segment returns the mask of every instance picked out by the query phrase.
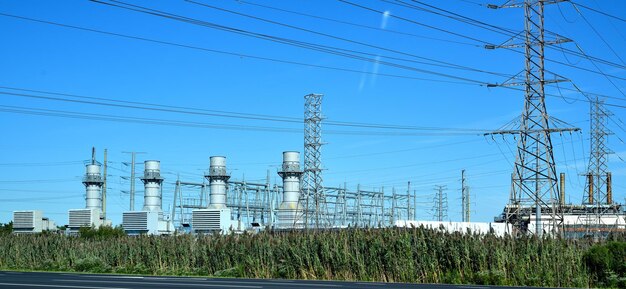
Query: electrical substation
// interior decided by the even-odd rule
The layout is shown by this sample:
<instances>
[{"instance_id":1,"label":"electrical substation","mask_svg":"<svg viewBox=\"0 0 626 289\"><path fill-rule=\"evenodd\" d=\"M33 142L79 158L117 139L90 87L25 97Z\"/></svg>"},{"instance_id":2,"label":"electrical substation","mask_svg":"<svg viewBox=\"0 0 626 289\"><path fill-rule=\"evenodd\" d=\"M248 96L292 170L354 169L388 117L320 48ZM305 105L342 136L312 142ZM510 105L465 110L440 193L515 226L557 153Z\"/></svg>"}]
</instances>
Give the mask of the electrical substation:
<instances>
[{"instance_id":1,"label":"electrical substation","mask_svg":"<svg viewBox=\"0 0 626 289\"><path fill-rule=\"evenodd\" d=\"M519 86L524 95L521 116L511 125L489 132L485 136L514 137L516 143L515 158L510 179L510 190L499 193L508 196L508 203L496 205L503 210L490 222L471 222L470 188L466 183L465 169L461 173L461 222L450 222L447 186L434 186L433 211L434 220L418 220L421 201L408 180L403 188L389 187L371 188L358 185L330 186L324 182L323 147L323 126L326 118L322 112L323 94L308 94L304 96L304 142L302 148L285 147L282 156L271 156L279 170L266 172L266 181L251 181L233 178L227 162L229 156L208 155L208 170L199 179L176 179L174 190L164 190L161 168L169 165L156 160L146 160L143 164L143 208L135 211L135 153L132 153L130 183L130 208L122 216L122 228L130 235L170 235L179 233L200 234L224 234L273 230L325 230L351 228L415 227L421 226L455 232L493 233L500 236L509 235L561 236L567 238L605 238L613 232L626 232L626 207L614 198L613 177L607 161L612 153L607 144L611 132L607 122L612 116L602 97L585 95L590 103L590 153L586 171L580 175L566 175L560 172L555 161L553 141L560 134L582 131L550 115L546 103L545 85L569 81L558 74L546 78L545 48L572 41L555 33L546 33L544 7L562 1L508 1L502 5L486 5L491 9L524 8L524 30L499 45L483 45L488 50L522 48L525 61L523 70L505 82L484 85L491 88ZM85 208L68 210L67 232L74 235L80 228L111 226L106 214L106 150L103 163L98 162L94 149L82 180L85 187ZM15 233L34 233L56 229L56 225L39 210L13 212ZM566 188L566 179L584 179L584 192L572 192ZM163 210L163 195L171 196L172 200L169 209ZM567 202L566 195L584 199L581 203ZM271 182L278 175L282 182Z\"/></svg>"}]
</instances>

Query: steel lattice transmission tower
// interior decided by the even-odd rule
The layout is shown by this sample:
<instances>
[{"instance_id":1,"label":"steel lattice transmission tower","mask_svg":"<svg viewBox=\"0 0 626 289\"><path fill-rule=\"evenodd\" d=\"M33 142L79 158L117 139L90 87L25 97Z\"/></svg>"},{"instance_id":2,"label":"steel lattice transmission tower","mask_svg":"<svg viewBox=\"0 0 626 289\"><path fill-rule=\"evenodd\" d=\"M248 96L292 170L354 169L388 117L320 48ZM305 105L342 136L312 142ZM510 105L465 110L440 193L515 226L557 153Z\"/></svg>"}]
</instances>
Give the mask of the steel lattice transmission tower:
<instances>
[{"instance_id":1,"label":"steel lattice transmission tower","mask_svg":"<svg viewBox=\"0 0 626 289\"><path fill-rule=\"evenodd\" d=\"M607 184L607 176L609 179L608 166L608 156L612 153L606 144L608 135L613 134L608 128L608 118L613 114L604 107L604 101L596 97L595 101L591 101L590 114L590 126L591 142L590 157L587 174L587 184L585 187L585 198L583 203L588 204L599 204L597 205L609 204L612 202L611 198L608 194L609 190Z\"/></svg>"},{"instance_id":2,"label":"steel lattice transmission tower","mask_svg":"<svg viewBox=\"0 0 626 289\"><path fill-rule=\"evenodd\" d=\"M466 183L465 170L462 170L461 176L462 176L461 182L462 204L462 221L465 222L470 222L471 211L470 206L470 190Z\"/></svg>"},{"instance_id":3,"label":"steel lattice transmission tower","mask_svg":"<svg viewBox=\"0 0 626 289\"><path fill-rule=\"evenodd\" d=\"M435 190L437 191L436 195L434 199L434 215L439 222L443 222L444 220L448 218L448 209L447 194L443 192L448 188L444 185L436 185Z\"/></svg>"},{"instance_id":4,"label":"steel lattice transmission tower","mask_svg":"<svg viewBox=\"0 0 626 289\"><path fill-rule=\"evenodd\" d=\"M525 66L523 83L507 83L491 86L524 86L525 95L524 108L521 116L518 130L500 130L490 134L514 134L519 136L518 141L516 158L512 180L512 189L511 198L506 209L506 221L513 224L519 233L527 231L527 223L521 215L535 213L535 233L540 236L543 232L542 223L542 214L548 214L551 225L550 231L555 231L562 225L563 217L559 201L559 191L551 138L550 134L554 132L577 131L575 128L563 129L550 128L551 120L546 110L545 97L545 84L550 83L564 81L557 79L546 81L545 77L544 56L545 45L561 43L571 41L566 38L557 37L554 41L545 41L544 16L544 5L557 3L565 0L524 0L522 1L509 1L500 6L489 5L490 8L497 8L520 7L524 9L525 26L524 33L524 43L498 46L490 45L485 47L490 49L501 47L523 47L525 51Z\"/></svg>"},{"instance_id":5,"label":"steel lattice transmission tower","mask_svg":"<svg viewBox=\"0 0 626 289\"><path fill-rule=\"evenodd\" d=\"M304 159L303 182L301 198L301 202L305 210L304 215L304 219L305 229L311 225L316 228L323 228L327 226L326 201L323 185L322 171L323 169L321 157L322 137L322 123L323 117L321 108L323 96L322 94L307 94L305 98L304 127Z\"/></svg>"}]
</instances>

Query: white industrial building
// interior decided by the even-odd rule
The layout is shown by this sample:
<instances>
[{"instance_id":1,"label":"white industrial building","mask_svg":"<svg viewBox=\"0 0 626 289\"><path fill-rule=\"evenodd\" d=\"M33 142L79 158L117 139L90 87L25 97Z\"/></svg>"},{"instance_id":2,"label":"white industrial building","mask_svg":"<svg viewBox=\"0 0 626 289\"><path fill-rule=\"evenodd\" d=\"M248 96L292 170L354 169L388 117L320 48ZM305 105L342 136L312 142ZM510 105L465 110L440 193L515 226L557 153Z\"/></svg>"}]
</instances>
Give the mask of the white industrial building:
<instances>
[{"instance_id":1,"label":"white industrial building","mask_svg":"<svg viewBox=\"0 0 626 289\"><path fill-rule=\"evenodd\" d=\"M23 211L13 211L13 233L17 234L34 233L40 233L44 231L52 231L57 229L55 223L47 218L43 216L43 212L39 210L27 210Z\"/></svg>"},{"instance_id":2,"label":"white industrial building","mask_svg":"<svg viewBox=\"0 0 626 289\"><path fill-rule=\"evenodd\" d=\"M504 236L511 231L511 224L499 223L473 222L455 222L423 221L401 220L395 222L395 226L405 228L422 227L430 229L439 230L450 233L457 232L461 233L484 234L492 233L497 236Z\"/></svg>"},{"instance_id":3,"label":"white industrial building","mask_svg":"<svg viewBox=\"0 0 626 289\"><path fill-rule=\"evenodd\" d=\"M163 179L160 173L160 162L155 160L149 160L144 162L144 175L141 179L144 184L144 205L141 211L131 211L123 213L122 224L126 233L132 235L146 234L153 235L165 235L174 233L173 224L171 220L165 220L162 209L162 187Z\"/></svg>"}]
</instances>

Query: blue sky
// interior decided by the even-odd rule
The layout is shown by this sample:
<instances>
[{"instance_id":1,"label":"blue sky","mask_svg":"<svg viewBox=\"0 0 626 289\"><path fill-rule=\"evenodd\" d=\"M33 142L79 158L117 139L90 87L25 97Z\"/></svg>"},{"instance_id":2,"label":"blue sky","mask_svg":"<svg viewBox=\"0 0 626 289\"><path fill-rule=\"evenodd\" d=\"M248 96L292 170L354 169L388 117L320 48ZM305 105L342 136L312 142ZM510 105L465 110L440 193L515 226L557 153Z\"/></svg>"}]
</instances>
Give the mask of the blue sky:
<instances>
[{"instance_id":1,"label":"blue sky","mask_svg":"<svg viewBox=\"0 0 626 289\"><path fill-rule=\"evenodd\" d=\"M487 87L458 78L501 83L522 70L524 61L519 49L485 50L479 40L495 44L508 43L510 37L426 12L383 1L357 1L372 11L339 1L219 1L203 0L198 2L292 26L287 27L184 1L131 1L127 2L240 30L360 52L366 58L402 64L410 69L353 59L86 1L0 1L0 34L5 39L0 47L0 123L3 134L0 149L0 222L9 222L12 210L39 209L62 225L67 222L67 210L84 207L84 188L80 180L93 145L97 148L100 162L103 148L108 148L110 164L108 216L117 224L128 207L128 182L121 177L129 175L127 151L142 151L137 160L159 159L166 179L164 209L170 204L176 175L187 181L201 181L211 155L225 155L234 179L260 180L271 170L273 181L281 181L275 172L283 150L303 150L302 124L125 108L29 97L33 95L69 99L74 97L11 90L15 88L246 114L257 114L302 119L305 94L324 93L323 112L329 121L443 128L437 131L399 130L325 126L323 154L325 185L373 188L393 188L404 191L409 180L424 201L430 201L435 185L448 185L449 218L460 221L460 170L465 169L473 197L473 221L489 221L499 214L507 201L516 141L511 137L486 138L472 130L495 130L519 117L523 102L522 91ZM567 43L546 50L546 69L573 81L548 88L548 114L582 129L581 133L553 135L558 171L568 173L567 198L573 203L581 203L583 180L589 153L589 103L572 87L608 96L611 111L609 147L615 152L608 165L614 176L614 199L623 202L626 195L626 132L622 121L626 121L625 22L579 7L582 17L571 3L563 3L546 7L546 29L574 40L586 54L618 64L612 66L562 52L561 48L579 52L575 44ZM423 1L425 3L494 25L518 31L524 28L522 9L487 9L482 1ZM23 113L25 109L47 110L141 118L200 123L205 127L160 125L61 117ZM626 2L578 0L582 5L626 19ZM421 219L431 219L431 204L424 204L417 213ZM160 41L159 43L83 30L89 29ZM14 16L84 28L78 29L18 18ZM223 125L236 125L239 129L224 129ZM451 64L473 69L452 69ZM139 195L136 207L142 206Z\"/></svg>"}]
</instances>

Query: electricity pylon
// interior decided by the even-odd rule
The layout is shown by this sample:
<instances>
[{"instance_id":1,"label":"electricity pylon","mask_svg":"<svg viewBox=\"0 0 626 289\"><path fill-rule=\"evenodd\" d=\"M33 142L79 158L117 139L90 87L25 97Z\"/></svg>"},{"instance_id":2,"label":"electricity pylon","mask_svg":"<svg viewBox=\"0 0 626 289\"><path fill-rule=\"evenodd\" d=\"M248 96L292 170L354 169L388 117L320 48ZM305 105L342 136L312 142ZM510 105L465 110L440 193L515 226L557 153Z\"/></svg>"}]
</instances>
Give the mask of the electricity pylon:
<instances>
[{"instance_id":1,"label":"electricity pylon","mask_svg":"<svg viewBox=\"0 0 626 289\"><path fill-rule=\"evenodd\" d=\"M559 191L551 137L551 133L557 132L578 131L578 128L551 128L552 120L547 113L545 101L545 84L566 81L556 76L554 80L545 80L544 53L545 45L552 45L571 41L557 35L554 41L545 41L544 16L544 5L557 3L565 0L524 0L522 1L508 1L503 5L489 5L490 8L499 8L520 7L524 9L525 27L523 44L509 44L508 41L499 46L491 45L485 47L489 49L523 47L525 51L525 78L520 82L515 83L515 77L502 84L494 84L489 86L524 86L525 96L524 106L518 129L506 129L493 132L488 134L511 134L518 135L517 152L512 181L512 194L506 209L506 222L510 223L520 232L525 232L528 224L521 215L523 210L528 214L532 214L533 208L535 216L535 234L541 236L543 232L542 223L542 213L548 214L551 225L551 231L556 232L563 222L563 216L559 200Z\"/></svg>"}]
</instances>

